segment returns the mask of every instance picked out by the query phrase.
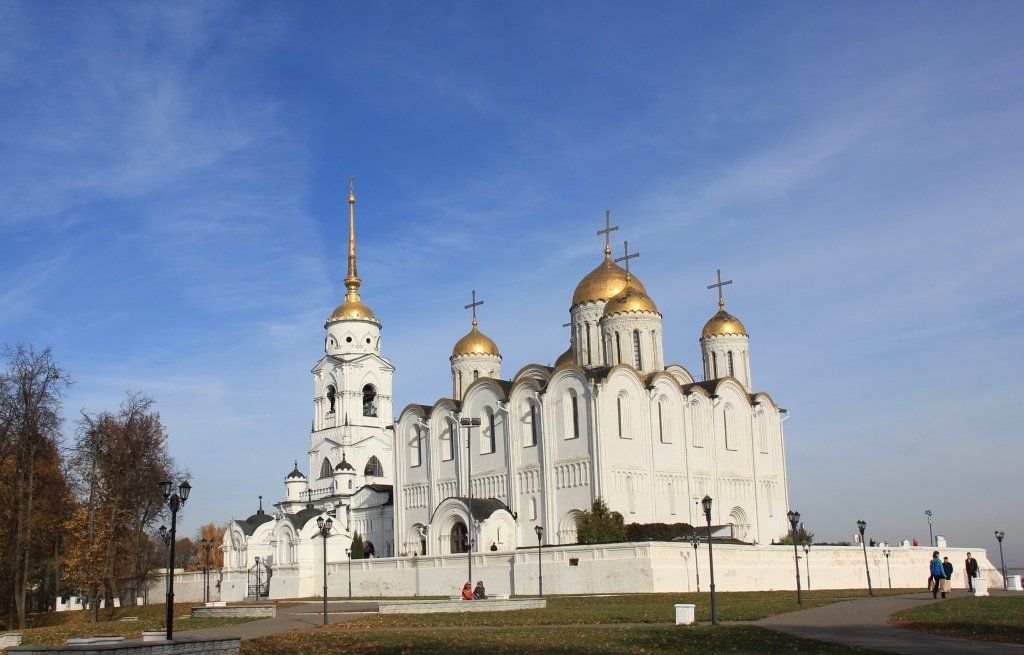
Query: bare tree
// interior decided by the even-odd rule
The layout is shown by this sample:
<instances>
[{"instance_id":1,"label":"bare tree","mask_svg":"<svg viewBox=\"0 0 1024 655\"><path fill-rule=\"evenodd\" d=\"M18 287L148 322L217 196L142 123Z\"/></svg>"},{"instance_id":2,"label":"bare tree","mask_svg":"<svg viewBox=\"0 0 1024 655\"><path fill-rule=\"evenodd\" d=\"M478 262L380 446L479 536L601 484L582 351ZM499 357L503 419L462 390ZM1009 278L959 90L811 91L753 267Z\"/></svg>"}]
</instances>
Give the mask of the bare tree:
<instances>
[{"instance_id":1,"label":"bare tree","mask_svg":"<svg viewBox=\"0 0 1024 655\"><path fill-rule=\"evenodd\" d=\"M26 628L28 588L37 562L40 543L53 544L52 526L43 527L48 516L38 511L38 505L64 489L59 447L62 423L61 400L70 382L67 376L55 363L50 348L37 352L32 346L23 344L5 349L6 369L0 377L0 494L9 499L0 510L0 530L3 536L0 555L3 568L3 598L7 608L7 624Z\"/></svg>"}]
</instances>

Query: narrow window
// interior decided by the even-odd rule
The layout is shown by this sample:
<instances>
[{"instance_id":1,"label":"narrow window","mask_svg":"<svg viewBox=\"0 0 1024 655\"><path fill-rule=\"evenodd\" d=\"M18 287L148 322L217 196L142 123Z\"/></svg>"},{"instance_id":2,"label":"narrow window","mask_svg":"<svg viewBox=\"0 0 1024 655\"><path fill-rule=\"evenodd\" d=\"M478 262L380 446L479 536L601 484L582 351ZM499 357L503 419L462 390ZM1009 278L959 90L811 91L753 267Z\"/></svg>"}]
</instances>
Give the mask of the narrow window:
<instances>
[{"instance_id":1,"label":"narrow window","mask_svg":"<svg viewBox=\"0 0 1024 655\"><path fill-rule=\"evenodd\" d=\"M733 450L730 440L728 420L728 410L726 409L723 413L723 428L725 448L728 450Z\"/></svg>"},{"instance_id":2,"label":"narrow window","mask_svg":"<svg viewBox=\"0 0 1024 655\"><path fill-rule=\"evenodd\" d=\"M617 331L615 334L615 342L616 354L615 363L622 363L621 348L621 342L620 335Z\"/></svg>"},{"instance_id":3,"label":"narrow window","mask_svg":"<svg viewBox=\"0 0 1024 655\"><path fill-rule=\"evenodd\" d=\"M579 438L580 434L579 421L578 400L576 394L571 394L572 416L572 434L573 438Z\"/></svg>"},{"instance_id":4,"label":"narrow window","mask_svg":"<svg viewBox=\"0 0 1024 655\"><path fill-rule=\"evenodd\" d=\"M362 388L363 398L363 416L377 417L377 405L376 401L377 393L375 388L372 385L368 384Z\"/></svg>"},{"instance_id":5,"label":"narrow window","mask_svg":"<svg viewBox=\"0 0 1024 655\"><path fill-rule=\"evenodd\" d=\"M331 477L333 470L329 460L325 457L322 463L320 474L319 478L326 478Z\"/></svg>"},{"instance_id":6,"label":"narrow window","mask_svg":"<svg viewBox=\"0 0 1024 655\"><path fill-rule=\"evenodd\" d=\"M485 441L484 445L486 449L483 454L494 453L496 449L495 418L494 412L488 411L488 433L485 437Z\"/></svg>"},{"instance_id":7,"label":"narrow window","mask_svg":"<svg viewBox=\"0 0 1024 655\"><path fill-rule=\"evenodd\" d=\"M623 438L622 404L622 400L621 396L616 398L617 420L617 429L619 438Z\"/></svg>"},{"instance_id":8,"label":"narrow window","mask_svg":"<svg viewBox=\"0 0 1024 655\"><path fill-rule=\"evenodd\" d=\"M334 386L328 386L327 391L327 399L329 404L328 413L332 413L335 411L336 393Z\"/></svg>"},{"instance_id":9,"label":"narrow window","mask_svg":"<svg viewBox=\"0 0 1024 655\"><path fill-rule=\"evenodd\" d=\"M727 367L729 376L735 376L734 369L734 365L733 352L730 350L727 354Z\"/></svg>"},{"instance_id":10,"label":"narrow window","mask_svg":"<svg viewBox=\"0 0 1024 655\"><path fill-rule=\"evenodd\" d=\"M634 361L635 367L638 371L642 369L642 361L640 341L640 334L638 330L634 330L633 335Z\"/></svg>"},{"instance_id":11,"label":"narrow window","mask_svg":"<svg viewBox=\"0 0 1024 655\"><path fill-rule=\"evenodd\" d=\"M584 323L585 336L586 342L586 360L588 365L592 363L591 348L591 333L589 323Z\"/></svg>"},{"instance_id":12,"label":"narrow window","mask_svg":"<svg viewBox=\"0 0 1024 655\"><path fill-rule=\"evenodd\" d=\"M659 438L662 443L668 443L665 438L663 418L663 404L660 400L657 405L658 413L658 424Z\"/></svg>"},{"instance_id":13,"label":"narrow window","mask_svg":"<svg viewBox=\"0 0 1024 655\"><path fill-rule=\"evenodd\" d=\"M449 421L447 424L447 431L442 436L442 460L449 461L453 459L454 455L454 440L456 432L454 422Z\"/></svg>"},{"instance_id":14,"label":"narrow window","mask_svg":"<svg viewBox=\"0 0 1024 655\"><path fill-rule=\"evenodd\" d=\"M410 443L410 466L415 467L421 466L422 462L422 456L421 445L422 435L419 427L413 427Z\"/></svg>"},{"instance_id":15,"label":"narrow window","mask_svg":"<svg viewBox=\"0 0 1024 655\"><path fill-rule=\"evenodd\" d=\"M473 377L474 381L478 379L479 379L479 372L478 370L474 370L473 373Z\"/></svg>"},{"instance_id":16,"label":"narrow window","mask_svg":"<svg viewBox=\"0 0 1024 655\"><path fill-rule=\"evenodd\" d=\"M529 403L530 411L530 441L528 445L533 446L537 445L539 438L539 415L536 404Z\"/></svg>"},{"instance_id":17,"label":"narrow window","mask_svg":"<svg viewBox=\"0 0 1024 655\"><path fill-rule=\"evenodd\" d=\"M717 380L718 376L718 361L717 352L712 352L712 378Z\"/></svg>"}]
</instances>

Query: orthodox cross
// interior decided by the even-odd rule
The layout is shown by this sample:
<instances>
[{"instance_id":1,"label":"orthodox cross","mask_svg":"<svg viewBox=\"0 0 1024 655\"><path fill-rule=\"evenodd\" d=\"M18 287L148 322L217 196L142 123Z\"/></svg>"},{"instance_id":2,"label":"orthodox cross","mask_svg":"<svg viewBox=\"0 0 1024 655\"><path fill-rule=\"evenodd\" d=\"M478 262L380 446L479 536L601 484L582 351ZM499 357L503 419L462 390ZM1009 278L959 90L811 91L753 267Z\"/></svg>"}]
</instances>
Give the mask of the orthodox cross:
<instances>
[{"instance_id":1,"label":"orthodox cross","mask_svg":"<svg viewBox=\"0 0 1024 655\"><path fill-rule=\"evenodd\" d=\"M478 323L476 315L476 307L485 303L482 300L478 301L476 300L475 289L472 292L472 302L464 307L466 309L471 309L473 318L472 319L472 323L474 326Z\"/></svg>"},{"instance_id":2,"label":"orthodox cross","mask_svg":"<svg viewBox=\"0 0 1024 655\"><path fill-rule=\"evenodd\" d=\"M724 286L734 283L732 280L722 281L720 269L716 269L717 283L708 285L706 289L713 289L717 288L720 308L724 308L724 300L722 290Z\"/></svg>"},{"instance_id":3,"label":"orthodox cross","mask_svg":"<svg viewBox=\"0 0 1024 655\"><path fill-rule=\"evenodd\" d=\"M598 236L605 235L605 250L606 254L611 254L610 237L611 232L619 230L619 226L610 226L610 210L606 210L605 215L605 229L596 231Z\"/></svg>"},{"instance_id":4,"label":"orthodox cross","mask_svg":"<svg viewBox=\"0 0 1024 655\"><path fill-rule=\"evenodd\" d=\"M624 242L624 256L614 260L615 263L621 262L625 262L625 267L627 278L630 276L629 267L629 261L630 259L639 257L639 253L630 254L628 250L628 240Z\"/></svg>"}]
</instances>

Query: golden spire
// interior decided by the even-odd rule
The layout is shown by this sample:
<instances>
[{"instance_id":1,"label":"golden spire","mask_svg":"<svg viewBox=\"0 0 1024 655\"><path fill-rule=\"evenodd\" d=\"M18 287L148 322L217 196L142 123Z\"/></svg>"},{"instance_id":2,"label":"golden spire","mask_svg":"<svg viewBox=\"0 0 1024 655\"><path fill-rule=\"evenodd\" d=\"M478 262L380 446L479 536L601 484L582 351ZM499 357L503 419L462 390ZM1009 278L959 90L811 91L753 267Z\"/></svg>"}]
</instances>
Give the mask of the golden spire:
<instances>
[{"instance_id":1,"label":"golden spire","mask_svg":"<svg viewBox=\"0 0 1024 655\"><path fill-rule=\"evenodd\" d=\"M349 177L349 192L348 196L349 210L348 264L347 273L344 283L347 289L345 302L360 302L359 289L361 281L357 273L356 244L355 237L355 205L356 199L354 191L354 178Z\"/></svg>"}]
</instances>

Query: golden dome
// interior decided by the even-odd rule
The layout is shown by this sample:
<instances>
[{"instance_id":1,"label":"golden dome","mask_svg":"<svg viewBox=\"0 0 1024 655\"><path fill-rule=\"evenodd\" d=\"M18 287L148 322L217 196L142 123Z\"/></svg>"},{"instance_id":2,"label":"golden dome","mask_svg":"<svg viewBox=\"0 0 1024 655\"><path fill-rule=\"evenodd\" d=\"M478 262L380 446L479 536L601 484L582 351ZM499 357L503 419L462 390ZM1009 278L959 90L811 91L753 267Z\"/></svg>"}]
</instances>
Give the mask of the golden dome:
<instances>
[{"instance_id":1,"label":"golden dome","mask_svg":"<svg viewBox=\"0 0 1024 655\"><path fill-rule=\"evenodd\" d=\"M635 279L630 278L627 286L607 302L603 311L603 316L610 316L614 314L629 312L645 312L658 313L656 305L643 289L635 284Z\"/></svg>"},{"instance_id":2,"label":"golden dome","mask_svg":"<svg viewBox=\"0 0 1024 655\"><path fill-rule=\"evenodd\" d=\"M611 299L625 288L627 272L612 261L610 250L606 249L605 257L602 263L583 278L577 286L573 294L572 305L575 306L586 302L606 300ZM634 290L646 295L646 290L638 279L631 277L631 285Z\"/></svg>"},{"instance_id":3,"label":"golden dome","mask_svg":"<svg viewBox=\"0 0 1024 655\"><path fill-rule=\"evenodd\" d=\"M452 357L463 355L479 355L483 354L501 356L498 347L494 341L478 330L476 318L474 319L471 331L457 342L452 351Z\"/></svg>"},{"instance_id":4,"label":"golden dome","mask_svg":"<svg viewBox=\"0 0 1024 655\"><path fill-rule=\"evenodd\" d=\"M726 312L724 306L724 300L719 300L719 310L705 325L702 331L701 339L711 336L718 336L737 335L748 336L746 329L740 320Z\"/></svg>"},{"instance_id":5,"label":"golden dome","mask_svg":"<svg viewBox=\"0 0 1024 655\"><path fill-rule=\"evenodd\" d=\"M562 368L562 367L575 365L576 363L572 349L572 345L561 355L557 359L555 363L555 368Z\"/></svg>"},{"instance_id":6,"label":"golden dome","mask_svg":"<svg viewBox=\"0 0 1024 655\"><path fill-rule=\"evenodd\" d=\"M370 308L359 300L347 300L337 307L327 321L328 323L340 320L351 319L364 319L379 322Z\"/></svg>"}]
</instances>

